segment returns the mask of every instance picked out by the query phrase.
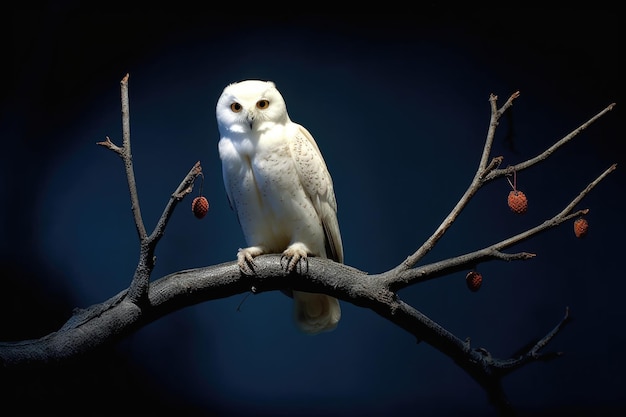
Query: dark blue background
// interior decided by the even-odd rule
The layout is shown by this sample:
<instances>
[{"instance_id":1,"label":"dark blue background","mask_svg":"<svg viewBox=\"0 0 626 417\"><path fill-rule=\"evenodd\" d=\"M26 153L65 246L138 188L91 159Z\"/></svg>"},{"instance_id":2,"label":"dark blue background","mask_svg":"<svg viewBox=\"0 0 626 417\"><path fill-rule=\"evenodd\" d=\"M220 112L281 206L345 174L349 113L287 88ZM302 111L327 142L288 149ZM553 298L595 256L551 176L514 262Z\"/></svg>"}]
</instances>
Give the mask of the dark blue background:
<instances>
[{"instance_id":1,"label":"dark blue background","mask_svg":"<svg viewBox=\"0 0 626 417\"><path fill-rule=\"evenodd\" d=\"M567 353L555 362L531 364L503 380L511 401L528 415L605 415L625 409L624 311L623 236L624 151L617 121L621 119L621 93L618 89L618 16L616 11L474 10L457 16L432 7L395 16L275 16L205 15L176 8L169 12L87 13L71 3L36 12L12 9L7 26L0 121L1 150L0 263L2 278L0 333L4 341L37 338L60 328L73 309L104 301L129 285L138 258L138 245L122 163L115 154L94 144L108 136L121 145L119 80L129 72L132 148L143 217L150 232L174 189L195 162L201 160L210 212L201 222L192 216L189 197L177 209L158 248L154 279L175 271L233 260L244 239L223 191L214 106L225 84L247 78L272 79L285 97L292 120L305 125L316 138L334 178L346 263L373 274L399 264L433 232L469 185L480 158L490 116L489 93L498 94L500 105L517 89L522 94L499 126L492 155L503 155L505 166L533 157L611 103L619 106L543 163L518 175L518 186L530 199L529 213L522 217L513 215L505 204L510 185L502 179L483 188L423 263L478 249L538 224L556 214L611 163L622 164L580 204L591 209L589 236L576 240L570 222L509 250L536 252L533 261L479 265L485 281L479 293L467 291L463 272L402 290L401 297L457 335L503 358L553 328L569 305L574 320L547 348ZM481 388L447 357L369 311L342 302L343 316L337 331L313 337L298 333L291 320L291 300L277 292L248 297L242 295L189 307L152 324L119 343L80 362L42 372L29 372L4 378L3 400L27 410L43 405L49 410L78 411L77 398L85 399L95 410L114 410L125 400L131 410L227 415L377 416L382 415L494 415Z\"/></svg>"}]
</instances>

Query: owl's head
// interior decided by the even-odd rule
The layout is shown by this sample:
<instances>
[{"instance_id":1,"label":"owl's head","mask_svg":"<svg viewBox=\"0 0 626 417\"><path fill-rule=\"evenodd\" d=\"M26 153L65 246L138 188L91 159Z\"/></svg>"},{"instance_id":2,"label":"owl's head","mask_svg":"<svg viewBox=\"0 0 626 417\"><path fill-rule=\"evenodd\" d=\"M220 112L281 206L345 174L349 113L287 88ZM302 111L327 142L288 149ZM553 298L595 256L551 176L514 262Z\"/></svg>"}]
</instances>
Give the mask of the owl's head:
<instances>
[{"instance_id":1,"label":"owl's head","mask_svg":"<svg viewBox=\"0 0 626 417\"><path fill-rule=\"evenodd\" d=\"M262 130L267 122L273 124L284 124L289 122L285 101L273 82L256 80L245 80L227 86L219 98L216 107L216 115L219 129L222 134L229 132L236 132L243 133L255 130Z\"/></svg>"}]
</instances>

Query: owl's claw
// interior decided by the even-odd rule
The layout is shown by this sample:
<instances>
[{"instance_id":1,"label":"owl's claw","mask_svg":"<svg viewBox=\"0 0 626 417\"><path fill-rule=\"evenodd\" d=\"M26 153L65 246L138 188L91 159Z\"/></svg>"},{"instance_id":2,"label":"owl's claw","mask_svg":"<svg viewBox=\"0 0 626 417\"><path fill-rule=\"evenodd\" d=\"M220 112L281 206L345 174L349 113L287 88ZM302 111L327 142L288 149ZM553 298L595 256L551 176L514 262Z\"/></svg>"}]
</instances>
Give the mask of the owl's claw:
<instances>
[{"instance_id":1,"label":"owl's claw","mask_svg":"<svg viewBox=\"0 0 626 417\"><path fill-rule=\"evenodd\" d=\"M308 272L308 254L306 248L299 246L295 244L290 246L282 253L280 262L282 268L284 259L286 262L285 268L288 273L294 272L293 271L298 268L298 273Z\"/></svg>"},{"instance_id":2,"label":"owl's claw","mask_svg":"<svg viewBox=\"0 0 626 417\"><path fill-rule=\"evenodd\" d=\"M256 267L256 263L254 261L254 257L261 255L264 251L258 247L248 247L250 248L239 249L237 255L237 263L239 267L241 272L245 275L254 275L255 273L254 268Z\"/></svg>"}]
</instances>

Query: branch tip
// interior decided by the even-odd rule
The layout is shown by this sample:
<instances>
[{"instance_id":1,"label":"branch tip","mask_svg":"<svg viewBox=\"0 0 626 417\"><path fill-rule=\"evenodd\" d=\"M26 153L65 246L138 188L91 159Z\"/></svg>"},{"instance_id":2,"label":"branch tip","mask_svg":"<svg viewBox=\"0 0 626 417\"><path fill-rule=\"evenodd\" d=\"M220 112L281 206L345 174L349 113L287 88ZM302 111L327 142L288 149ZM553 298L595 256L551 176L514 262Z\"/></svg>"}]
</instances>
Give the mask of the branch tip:
<instances>
[{"instance_id":1,"label":"branch tip","mask_svg":"<svg viewBox=\"0 0 626 417\"><path fill-rule=\"evenodd\" d=\"M192 169L193 173L193 175L197 176L201 174L202 170L202 166L200 165L200 161L197 161L194 165Z\"/></svg>"},{"instance_id":2,"label":"branch tip","mask_svg":"<svg viewBox=\"0 0 626 417\"><path fill-rule=\"evenodd\" d=\"M487 173L499 168L499 167L502 163L504 158L503 156L497 156L493 158L489 164L485 169L485 173Z\"/></svg>"},{"instance_id":3,"label":"branch tip","mask_svg":"<svg viewBox=\"0 0 626 417\"><path fill-rule=\"evenodd\" d=\"M96 142L97 145L105 147L115 152L119 155L121 156L122 154L123 149L112 142L108 136L106 136L104 141Z\"/></svg>"},{"instance_id":4,"label":"branch tip","mask_svg":"<svg viewBox=\"0 0 626 417\"><path fill-rule=\"evenodd\" d=\"M105 140L100 142L97 142L98 145L109 146L107 145L113 144L109 136L105 136Z\"/></svg>"}]
</instances>

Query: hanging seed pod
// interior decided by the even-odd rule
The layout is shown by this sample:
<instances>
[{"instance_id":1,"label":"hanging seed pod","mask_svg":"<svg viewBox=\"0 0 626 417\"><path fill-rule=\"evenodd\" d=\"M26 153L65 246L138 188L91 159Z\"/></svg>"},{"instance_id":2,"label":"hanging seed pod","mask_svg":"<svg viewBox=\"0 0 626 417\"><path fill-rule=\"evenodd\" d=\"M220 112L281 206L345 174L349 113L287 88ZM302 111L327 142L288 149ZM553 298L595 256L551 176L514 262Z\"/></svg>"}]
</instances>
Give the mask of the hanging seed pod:
<instances>
[{"instance_id":1,"label":"hanging seed pod","mask_svg":"<svg viewBox=\"0 0 626 417\"><path fill-rule=\"evenodd\" d=\"M467 273L466 278L466 282L467 286L470 291L475 292L479 290L482 284L482 275L479 273L475 271L471 271Z\"/></svg>"},{"instance_id":2,"label":"hanging seed pod","mask_svg":"<svg viewBox=\"0 0 626 417\"><path fill-rule=\"evenodd\" d=\"M507 176L507 180L513 190L509 192L508 199L508 205L512 211L518 214L523 214L527 211L528 207L528 201L526 195L522 192L517 189L517 172L513 170L513 183Z\"/></svg>"},{"instance_id":3,"label":"hanging seed pod","mask_svg":"<svg viewBox=\"0 0 626 417\"><path fill-rule=\"evenodd\" d=\"M203 196L199 196L194 198L192 202L192 212L196 218L201 219L206 216L208 212L209 206L208 200Z\"/></svg>"},{"instance_id":4,"label":"hanging seed pod","mask_svg":"<svg viewBox=\"0 0 626 417\"><path fill-rule=\"evenodd\" d=\"M574 231L576 238L580 238L584 237L587 233L589 228L588 223L586 219L582 217L580 217L574 221Z\"/></svg>"},{"instance_id":5,"label":"hanging seed pod","mask_svg":"<svg viewBox=\"0 0 626 417\"><path fill-rule=\"evenodd\" d=\"M508 205L512 211L518 214L523 214L527 211L528 207L528 201L526 195L522 192L518 190L511 190L508 196Z\"/></svg>"}]
</instances>

